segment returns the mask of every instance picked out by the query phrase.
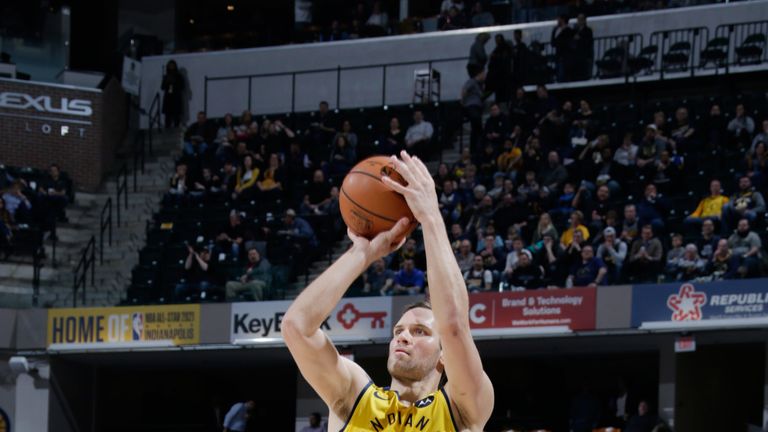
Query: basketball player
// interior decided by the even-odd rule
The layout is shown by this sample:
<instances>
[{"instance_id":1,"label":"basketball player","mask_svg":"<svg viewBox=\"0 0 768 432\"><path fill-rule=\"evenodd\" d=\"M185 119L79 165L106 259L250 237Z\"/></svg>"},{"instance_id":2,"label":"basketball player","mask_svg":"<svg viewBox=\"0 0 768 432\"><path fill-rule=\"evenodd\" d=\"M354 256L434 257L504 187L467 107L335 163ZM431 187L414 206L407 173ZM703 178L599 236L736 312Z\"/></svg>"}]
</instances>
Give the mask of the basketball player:
<instances>
[{"instance_id":1,"label":"basketball player","mask_svg":"<svg viewBox=\"0 0 768 432\"><path fill-rule=\"evenodd\" d=\"M301 293L288 310L282 322L282 335L302 374L329 407L328 431L445 432L482 431L492 412L494 401L492 384L483 369L480 357L471 335L468 320L468 297L464 282L453 254L439 209L434 183L425 165L418 159L402 151L400 160L393 156L392 163L409 185L404 186L384 176L382 180L388 187L404 196L417 221L422 225L427 260L428 278L432 304L422 303L411 306L397 322L389 348L387 367L392 379L389 387L380 387L372 383L367 373L356 363L339 355L330 339L319 329L353 281L372 263L401 247L410 222L404 217L390 231L381 233L370 241L349 233L353 246ZM448 377L447 385L439 387L444 373Z\"/></svg>"}]
</instances>

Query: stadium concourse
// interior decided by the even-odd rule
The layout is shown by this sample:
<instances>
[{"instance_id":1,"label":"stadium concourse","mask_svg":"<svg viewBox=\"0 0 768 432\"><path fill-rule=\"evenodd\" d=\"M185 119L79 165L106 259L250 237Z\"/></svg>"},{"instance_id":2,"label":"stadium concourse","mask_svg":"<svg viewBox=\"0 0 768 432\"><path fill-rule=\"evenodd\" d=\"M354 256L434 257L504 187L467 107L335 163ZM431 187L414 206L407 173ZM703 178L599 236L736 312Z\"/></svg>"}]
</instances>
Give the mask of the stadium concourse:
<instances>
[{"instance_id":1,"label":"stadium concourse","mask_svg":"<svg viewBox=\"0 0 768 432\"><path fill-rule=\"evenodd\" d=\"M229 27L208 22L206 8L165 4L98 9L114 19L114 28L72 30L73 56L30 59L13 43L0 65L0 130L0 420L0 431L102 431L322 430L329 411L298 371L283 342L282 321L293 299L350 246L339 210L339 187L352 166L370 156L408 152L427 162L451 245L469 295L469 324L495 393L494 409L486 431L763 431L768 423L768 247L768 111L765 0L698 6L686 3L554 5L505 9L493 2L446 0L430 16L410 2L334 2L350 13L335 18L319 4L297 0L291 34L254 32L243 29L244 4L223 2L218 10ZM418 227L398 250L365 269L322 325L343 355L361 365L378 385L388 384L386 347L404 307L429 296L424 235ZM30 13L38 22L83 20L95 12L75 3ZM151 35L124 32L90 63L82 42L143 24ZM5 17L9 35L45 46L53 42ZM69 61L101 72L51 74L54 68L72 69ZM113 70L115 49L125 56L122 71ZM159 22L179 24L171 34Z\"/></svg>"}]
</instances>

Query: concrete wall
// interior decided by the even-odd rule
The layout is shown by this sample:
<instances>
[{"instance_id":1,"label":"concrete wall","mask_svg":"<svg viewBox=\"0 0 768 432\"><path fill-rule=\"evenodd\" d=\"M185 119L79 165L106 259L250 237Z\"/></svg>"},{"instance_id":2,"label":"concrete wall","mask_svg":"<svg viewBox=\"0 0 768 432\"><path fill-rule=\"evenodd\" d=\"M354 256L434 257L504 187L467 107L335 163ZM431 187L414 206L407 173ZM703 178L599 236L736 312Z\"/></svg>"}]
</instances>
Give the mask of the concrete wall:
<instances>
[{"instance_id":1,"label":"concrete wall","mask_svg":"<svg viewBox=\"0 0 768 432\"><path fill-rule=\"evenodd\" d=\"M386 98L388 104L411 103L413 88L413 70L426 68L429 60L466 57L476 34L482 31L499 32L510 38L514 29L522 28L525 40L549 41L553 21L519 25L339 42L149 57L144 57L142 72L141 107L148 108L161 83L163 66L169 59L175 59L187 80L188 113L194 113L204 108L204 76L213 77L295 72L320 69L406 62L425 62L417 65L388 68ZM768 4L765 0L599 17L589 20L596 37L633 33L643 34L646 42L653 31L706 25L712 32L716 26L725 23L753 21L766 15ZM382 104L382 68L372 68L342 73L339 106L344 108ZM252 79L251 110L255 113L288 112L291 108L291 76ZM315 110L319 100L328 100L332 106L336 105L336 72L299 75L296 82L296 111ZM248 79L210 82L208 89L208 116L220 116L227 112L238 113L248 107ZM434 64L443 75L443 100L455 100L466 77L463 60ZM492 50L492 41L486 48Z\"/></svg>"}]
</instances>

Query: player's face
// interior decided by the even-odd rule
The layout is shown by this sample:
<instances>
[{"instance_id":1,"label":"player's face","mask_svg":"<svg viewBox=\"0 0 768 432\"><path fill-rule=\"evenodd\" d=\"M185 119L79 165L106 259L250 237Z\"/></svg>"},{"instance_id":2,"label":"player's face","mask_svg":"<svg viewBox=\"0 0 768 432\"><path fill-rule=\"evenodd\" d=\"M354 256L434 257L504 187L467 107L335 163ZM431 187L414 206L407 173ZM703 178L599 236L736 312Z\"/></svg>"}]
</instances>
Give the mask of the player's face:
<instances>
[{"instance_id":1,"label":"player's face","mask_svg":"<svg viewBox=\"0 0 768 432\"><path fill-rule=\"evenodd\" d=\"M390 374L394 378L411 381L424 379L429 373L439 367L442 373L441 354L439 336L434 328L434 316L431 310L424 308L415 308L406 312L395 326L393 338L390 343L387 367Z\"/></svg>"}]
</instances>

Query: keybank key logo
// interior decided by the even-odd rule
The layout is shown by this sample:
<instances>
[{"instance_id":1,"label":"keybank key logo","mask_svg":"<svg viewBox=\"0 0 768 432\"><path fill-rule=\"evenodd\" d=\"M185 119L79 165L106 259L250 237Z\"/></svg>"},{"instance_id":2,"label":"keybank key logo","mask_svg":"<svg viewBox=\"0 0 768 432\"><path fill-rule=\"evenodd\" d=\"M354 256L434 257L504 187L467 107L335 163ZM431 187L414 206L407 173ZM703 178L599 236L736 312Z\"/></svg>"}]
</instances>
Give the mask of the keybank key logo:
<instances>
[{"instance_id":1,"label":"keybank key logo","mask_svg":"<svg viewBox=\"0 0 768 432\"><path fill-rule=\"evenodd\" d=\"M38 96L32 96L24 93L4 92L0 94L0 108L27 110L31 109L43 113L61 114L65 115L89 117L93 114L92 102L87 100L77 99L71 99L64 97L56 100L51 97L46 95Z\"/></svg>"}]
</instances>

